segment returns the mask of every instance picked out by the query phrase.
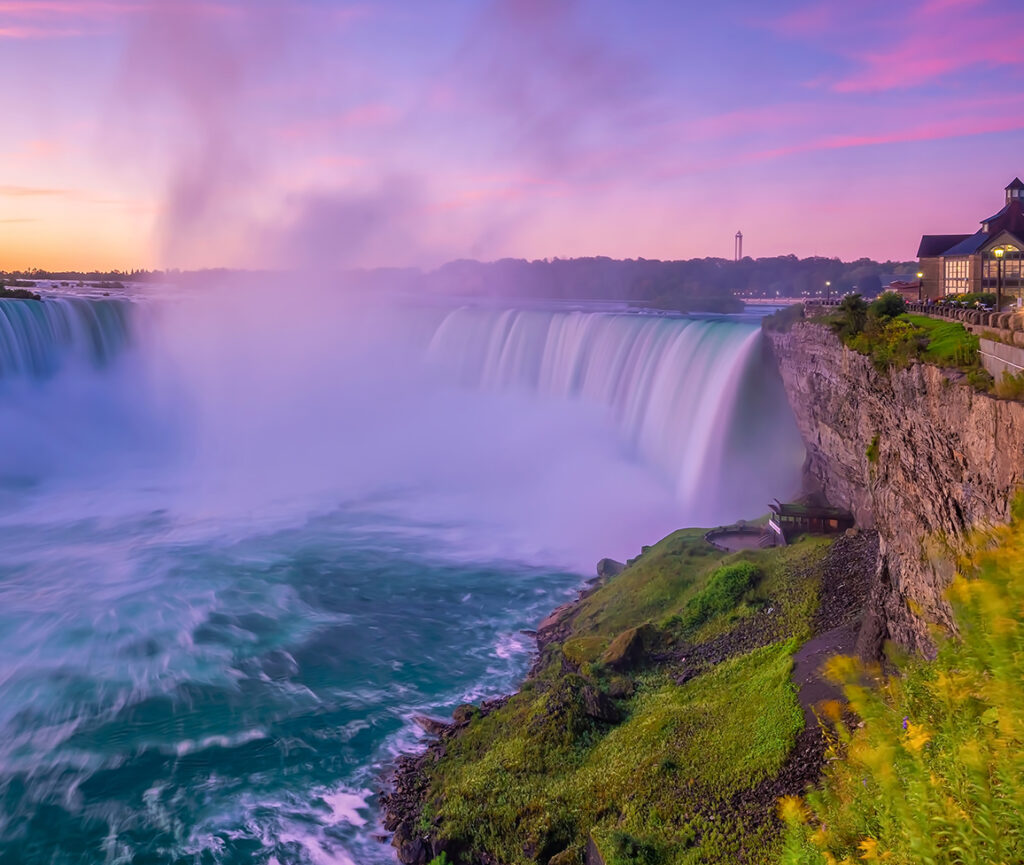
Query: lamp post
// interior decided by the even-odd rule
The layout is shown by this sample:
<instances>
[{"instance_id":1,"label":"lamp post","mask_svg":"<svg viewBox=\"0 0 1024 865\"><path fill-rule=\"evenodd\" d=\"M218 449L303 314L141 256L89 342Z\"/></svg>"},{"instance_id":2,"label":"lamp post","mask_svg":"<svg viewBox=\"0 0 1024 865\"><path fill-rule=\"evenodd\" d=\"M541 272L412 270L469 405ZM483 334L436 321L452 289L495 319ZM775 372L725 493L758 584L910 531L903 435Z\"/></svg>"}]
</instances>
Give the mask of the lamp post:
<instances>
[{"instance_id":1,"label":"lamp post","mask_svg":"<svg viewBox=\"0 0 1024 865\"><path fill-rule=\"evenodd\" d=\"M919 303L923 301L923 282L924 274L922 271L918 271L916 275L917 276L919 292Z\"/></svg>"},{"instance_id":2,"label":"lamp post","mask_svg":"<svg viewBox=\"0 0 1024 865\"><path fill-rule=\"evenodd\" d=\"M1003 259L1005 253L1005 249L1000 247L993 250L993 254L997 261L997 277L995 310L997 313L1001 311L1002 299L1002 293Z\"/></svg>"},{"instance_id":3,"label":"lamp post","mask_svg":"<svg viewBox=\"0 0 1024 865\"><path fill-rule=\"evenodd\" d=\"M826 280L825 284L826 288L826 306L830 301L830 291L831 281Z\"/></svg>"}]
</instances>

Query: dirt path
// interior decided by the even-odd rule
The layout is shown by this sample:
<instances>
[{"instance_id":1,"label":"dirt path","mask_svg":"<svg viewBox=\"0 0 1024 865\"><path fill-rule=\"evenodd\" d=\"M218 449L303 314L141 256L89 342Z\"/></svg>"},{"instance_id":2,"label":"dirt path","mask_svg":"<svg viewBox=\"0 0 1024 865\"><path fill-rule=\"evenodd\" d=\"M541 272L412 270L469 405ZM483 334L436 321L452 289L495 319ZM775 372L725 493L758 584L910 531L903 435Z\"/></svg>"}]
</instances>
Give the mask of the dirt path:
<instances>
[{"instance_id":1,"label":"dirt path","mask_svg":"<svg viewBox=\"0 0 1024 865\"><path fill-rule=\"evenodd\" d=\"M854 652L859 623L850 623L823 633L806 642L793 656L794 663L792 679L798 690L799 701L803 710L806 727L816 727L818 723L815 709L823 701L844 699L841 690L826 679L822 672L822 667L828 659L836 655L848 655Z\"/></svg>"}]
</instances>

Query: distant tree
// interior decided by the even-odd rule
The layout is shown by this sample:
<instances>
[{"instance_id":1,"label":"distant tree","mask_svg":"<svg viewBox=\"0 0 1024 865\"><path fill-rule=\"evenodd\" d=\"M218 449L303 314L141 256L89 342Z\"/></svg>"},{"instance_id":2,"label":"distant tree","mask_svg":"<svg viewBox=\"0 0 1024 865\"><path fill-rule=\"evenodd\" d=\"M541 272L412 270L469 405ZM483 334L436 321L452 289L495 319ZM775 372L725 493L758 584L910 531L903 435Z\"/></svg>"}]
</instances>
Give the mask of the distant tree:
<instances>
[{"instance_id":1,"label":"distant tree","mask_svg":"<svg viewBox=\"0 0 1024 865\"><path fill-rule=\"evenodd\" d=\"M878 273L874 273L863 276L859 279L856 286L861 295L872 297L879 295L882 291L882 283Z\"/></svg>"},{"instance_id":2,"label":"distant tree","mask_svg":"<svg viewBox=\"0 0 1024 865\"><path fill-rule=\"evenodd\" d=\"M892 319L904 313L906 309L906 303L903 297L899 294L895 292L885 292L876 299L870 306L869 311L872 316L879 319Z\"/></svg>"}]
</instances>

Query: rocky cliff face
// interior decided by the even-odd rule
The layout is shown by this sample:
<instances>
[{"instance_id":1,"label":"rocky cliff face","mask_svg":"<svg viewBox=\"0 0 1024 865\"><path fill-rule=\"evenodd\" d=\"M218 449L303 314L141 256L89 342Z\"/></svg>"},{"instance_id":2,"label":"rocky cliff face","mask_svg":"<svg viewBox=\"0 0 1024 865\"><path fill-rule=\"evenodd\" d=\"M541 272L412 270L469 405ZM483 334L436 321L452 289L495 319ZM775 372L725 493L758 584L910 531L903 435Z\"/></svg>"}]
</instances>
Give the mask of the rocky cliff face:
<instances>
[{"instance_id":1,"label":"rocky cliff face","mask_svg":"<svg viewBox=\"0 0 1024 865\"><path fill-rule=\"evenodd\" d=\"M827 327L802 321L786 332L765 332L775 354L807 450L805 484L824 493L832 503L851 509L861 526L877 528L880 538L879 563L857 649L867 657L878 656L886 639L927 655L934 651L928 625L952 626L950 611L944 596L967 531L972 527L1008 520L1011 501L1024 479L1024 404L994 399L968 386L957 373L924 364L879 373L869 358L845 348Z\"/></svg>"}]
</instances>

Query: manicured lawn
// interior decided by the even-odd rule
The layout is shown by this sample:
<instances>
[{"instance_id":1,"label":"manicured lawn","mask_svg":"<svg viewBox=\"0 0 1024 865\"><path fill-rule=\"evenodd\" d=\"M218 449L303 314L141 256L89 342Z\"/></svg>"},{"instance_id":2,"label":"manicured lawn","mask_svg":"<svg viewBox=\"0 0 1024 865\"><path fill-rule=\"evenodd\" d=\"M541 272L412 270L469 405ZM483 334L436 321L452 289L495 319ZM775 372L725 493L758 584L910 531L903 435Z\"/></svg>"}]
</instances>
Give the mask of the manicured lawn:
<instances>
[{"instance_id":1,"label":"manicured lawn","mask_svg":"<svg viewBox=\"0 0 1024 865\"><path fill-rule=\"evenodd\" d=\"M944 366L962 366L968 358L973 358L977 351L977 337L969 333L961 323L935 319L923 315L903 314L899 318L925 331L928 341L927 347L922 353L922 360Z\"/></svg>"}]
</instances>

